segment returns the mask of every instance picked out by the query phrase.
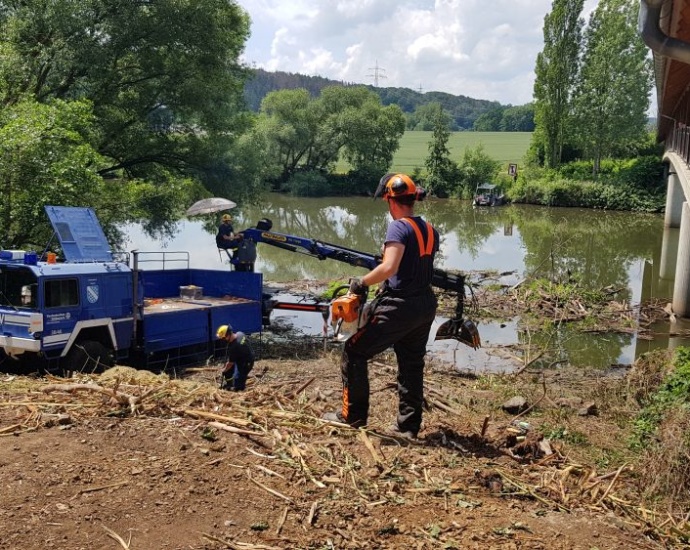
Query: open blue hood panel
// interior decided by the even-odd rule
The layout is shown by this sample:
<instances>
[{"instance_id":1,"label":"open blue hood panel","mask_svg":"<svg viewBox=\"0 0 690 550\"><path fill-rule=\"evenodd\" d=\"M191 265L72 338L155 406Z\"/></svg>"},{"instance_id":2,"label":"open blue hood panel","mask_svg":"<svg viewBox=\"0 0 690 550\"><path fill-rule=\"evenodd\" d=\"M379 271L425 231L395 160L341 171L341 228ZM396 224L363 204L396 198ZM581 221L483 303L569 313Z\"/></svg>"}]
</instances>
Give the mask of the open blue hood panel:
<instances>
[{"instance_id":1,"label":"open blue hood panel","mask_svg":"<svg viewBox=\"0 0 690 550\"><path fill-rule=\"evenodd\" d=\"M73 207L51 206L46 205L45 210L59 240L66 262L78 263L104 261L109 262L113 260L109 245L101 226L93 210L86 207Z\"/></svg>"}]
</instances>

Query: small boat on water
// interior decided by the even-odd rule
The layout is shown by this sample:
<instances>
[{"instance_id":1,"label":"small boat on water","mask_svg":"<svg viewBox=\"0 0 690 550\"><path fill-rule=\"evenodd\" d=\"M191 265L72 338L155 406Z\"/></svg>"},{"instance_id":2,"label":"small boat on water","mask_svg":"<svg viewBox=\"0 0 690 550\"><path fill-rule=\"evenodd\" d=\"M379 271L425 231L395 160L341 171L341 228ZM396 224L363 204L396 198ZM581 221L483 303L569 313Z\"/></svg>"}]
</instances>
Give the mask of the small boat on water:
<instances>
[{"instance_id":1,"label":"small boat on water","mask_svg":"<svg viewBox=\"0 0 690 550\"><path fill-rule=\"evenodd\" d=\"M474 196L473 202L473 206L498 206L506 203L506 198L500 191L497 185L486 183L482 183L477 185Z\"/></svg>"}]
</instances>

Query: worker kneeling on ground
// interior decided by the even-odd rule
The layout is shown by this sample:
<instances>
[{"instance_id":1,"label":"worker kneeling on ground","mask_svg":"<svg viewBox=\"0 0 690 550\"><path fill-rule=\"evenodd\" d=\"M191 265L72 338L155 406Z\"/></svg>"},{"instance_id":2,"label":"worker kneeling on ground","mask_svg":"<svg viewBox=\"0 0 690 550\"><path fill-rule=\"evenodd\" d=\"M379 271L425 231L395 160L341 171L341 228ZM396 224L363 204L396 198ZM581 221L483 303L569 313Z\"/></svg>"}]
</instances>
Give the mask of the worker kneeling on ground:
<instances>
[{"instance_id":1,"label":"worker kneeling on ground","mask_svg":"<svg viewBox=\"0 0 690 550\"><path fill-rule=\"evenodd\" d=\"M234 332L232 326L228 325L222 325L217 330L216 334L218 339L224 340L227 344L225 363L222 371L223 379L221 383L221 389L226 389L236 391L243 391L246 386L246 381L249 373L253 368L255 359L253 350L247 336L242 331Z\"/></svg>"},{"instance_id":2,"label":"worker kneeling on ground","mask_svg":"<svg viewBox=\"0 0 690 550\"><path fill-rule=\"evenodd\" d=\"M437 301L431 287L434 257L439 247L439 234L430 224L414 213L414 203L424 198L424 190L416 186L412 179L404 174L386 174L380 181L375 196L382 196L387 202L392 221L387 228L382 263L362 277L351 279L350 291L356 294L366 293L369 286L382 282L380 291L372 303L366 323L345 342L341 362L343 384L342 407L340 411L324 414L324 420L344 422L356 427L367 425L369 407L368 359L392 346L397 357L399 410L396 421L390 430L406 438L415 438L421 428L423 401L423 374L426 346L437 309Z\"/></svg>"}]
</instances>

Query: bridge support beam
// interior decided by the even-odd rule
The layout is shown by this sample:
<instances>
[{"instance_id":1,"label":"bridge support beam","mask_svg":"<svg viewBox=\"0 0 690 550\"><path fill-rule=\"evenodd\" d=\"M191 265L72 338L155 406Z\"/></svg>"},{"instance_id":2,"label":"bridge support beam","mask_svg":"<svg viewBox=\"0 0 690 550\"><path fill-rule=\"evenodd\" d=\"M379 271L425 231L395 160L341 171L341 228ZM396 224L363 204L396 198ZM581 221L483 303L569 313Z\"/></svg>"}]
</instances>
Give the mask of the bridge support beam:
<instances>
[{"instance_id":1,"label":"bridge support beam","mask_svg":"<svg viewBox=\"0 0 690 550\"><path fill-rule=\"evenodd\" d=\"M661 251L659 272L658 274L661 280L673 282L677 264L679 241L679 231L678 227L665 226L663 231L662 246Z\"/></svg>"},{"instance_id":2,"label":"bridge support beam","mask_svg":"<svg viewBox=\"0 0 690 550\"><path fill-rule=\"evenodd\" d=\"M684 193L680 179L673 167L666 164L667 170L667 192L664 223L665 227L671 227L676 228L680 227L683 204L685 200Z\"/></svg>"},{"instance_id":3,"label":"bridge support beam","mask_svg":"<svg viewBox=\"0 0 690 550\"><path fill-rule=\"evenodd\" d=\"M690 207L687 202L683 202L680 229L677 260L674 287L672 307L675 314L681 317L690 317Z\"/></svg>"}]
</instances>

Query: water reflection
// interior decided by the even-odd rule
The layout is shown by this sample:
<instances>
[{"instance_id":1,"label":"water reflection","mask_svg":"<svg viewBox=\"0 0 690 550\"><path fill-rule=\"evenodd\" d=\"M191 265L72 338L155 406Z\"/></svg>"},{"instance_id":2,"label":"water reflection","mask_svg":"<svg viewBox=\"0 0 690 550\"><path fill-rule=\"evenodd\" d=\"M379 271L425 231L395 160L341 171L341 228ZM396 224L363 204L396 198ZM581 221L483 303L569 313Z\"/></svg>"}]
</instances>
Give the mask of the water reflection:
<instances>
[{"instance_id":1,"label":"water reflection","mask_svg":"<svg viewBox=\"0 0 690 550\"><path fill-rule=\"evenodd\" d=\"M622 291L619 295L637 303L643 297L670 297L672 281L660 270L664 218L654 215L514 205L491 208L474 208L467 202L431 200L419 204L419 212L438 228L442 239L437 265L444 269L495 272L514 282L530 275L546 276L555 280L575 281L587 288L597 289L608 287ZM233 211L236 229L252 226L261 218L271 218L275 231L342 245L369 253L378 253L389 219L384 201L357 197L304 199L269 194L262 204ZM631 363L644 345L638 345L634 335L607 334L601 335L575 333L565 327L551 334L530 335L521 330L516 319L502 323L485 323L479 326L486 349L477 353L453 341L430 344L431 353L473 370L511 370L515 364L512 352L499 353L505 346L528 343L557 350L558 359L572 364L602 367L619 363ZM346 279L365 271L334 261L324 261L265 245L259 245L256 269L262 272L266 281L325 280ZM223 261L214 245L215 219L181 221L174 237L163 242L147 238L138 227L130 227L128 249L154 250L162 247L169 250L189 250L193 267L223 268ZM295 323L308 332L321 333L321 319L312 320L290 313Z\"/></svg>"}]
</instances>

